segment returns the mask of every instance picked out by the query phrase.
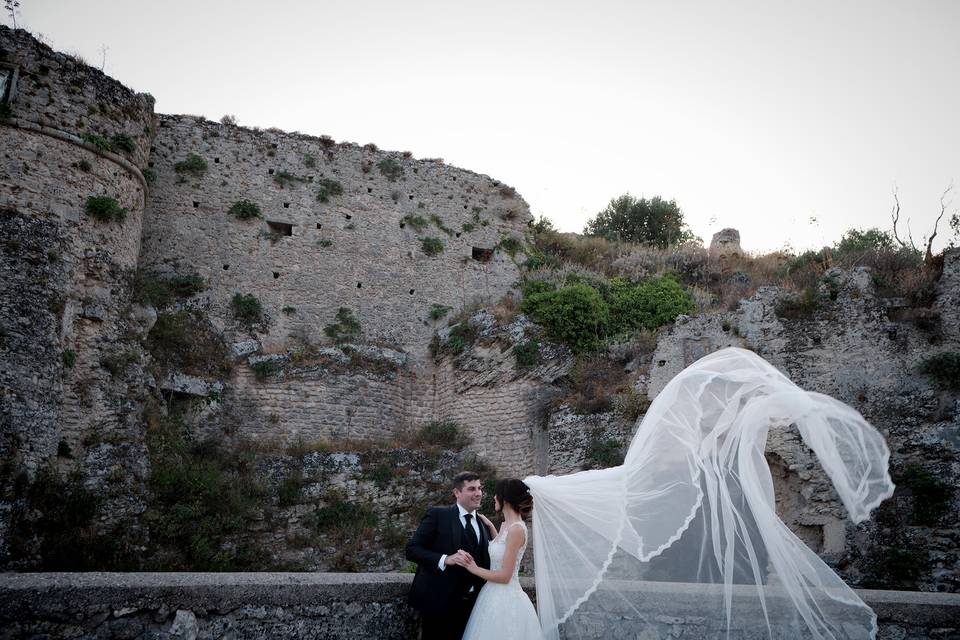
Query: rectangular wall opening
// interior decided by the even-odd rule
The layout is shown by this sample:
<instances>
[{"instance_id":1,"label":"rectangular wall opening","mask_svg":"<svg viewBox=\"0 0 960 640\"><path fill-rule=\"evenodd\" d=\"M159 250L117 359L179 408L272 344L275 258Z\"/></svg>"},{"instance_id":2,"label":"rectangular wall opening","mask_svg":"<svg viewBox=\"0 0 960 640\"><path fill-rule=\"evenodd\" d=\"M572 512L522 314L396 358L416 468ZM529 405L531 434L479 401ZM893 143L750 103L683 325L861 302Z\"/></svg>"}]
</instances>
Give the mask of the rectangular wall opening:
<instances>
[{"instance_id":1,"label":"rectangular wall opening","mask_svg":"<svg viewBox=\"0 0 960 640\"><path fill-rule=\"evenodd\" d=\"M477 261L487 263L485 262L490 262L493 256L493 250L491 249L476 247L472 247L472 258Z\"/></svg>"},{"instance_id":2,"label":"rectangular wall opening","mask_svg":"<svg viewBox=\"0 0 960 640\"><path fill-rule=\"evenodd\" d=\"M293 224L271 221L267 221L267 225L271 232L284 236L292 236Z\"/></svg>"}]
</instances>

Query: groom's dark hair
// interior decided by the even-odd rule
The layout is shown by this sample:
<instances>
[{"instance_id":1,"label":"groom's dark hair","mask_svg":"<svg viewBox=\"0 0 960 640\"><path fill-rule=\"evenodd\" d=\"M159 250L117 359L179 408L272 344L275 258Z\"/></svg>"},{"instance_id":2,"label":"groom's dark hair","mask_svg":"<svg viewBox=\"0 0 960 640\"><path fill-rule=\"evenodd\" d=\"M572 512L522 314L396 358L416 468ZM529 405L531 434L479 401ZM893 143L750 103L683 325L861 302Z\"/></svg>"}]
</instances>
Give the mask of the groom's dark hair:
<instances>
[{"instance_id":1,"label":"groom's dark hair","mask_svg":"<svg viewBox=\"0 0 960 640\"><path fill-rule=\"evenodd\" d=\"M474 472L468 471L462 471L453 478L452 487L458 490L462 490L464 484L471 481L480 480L480 475Z\"/></svg>"}]
</instances>

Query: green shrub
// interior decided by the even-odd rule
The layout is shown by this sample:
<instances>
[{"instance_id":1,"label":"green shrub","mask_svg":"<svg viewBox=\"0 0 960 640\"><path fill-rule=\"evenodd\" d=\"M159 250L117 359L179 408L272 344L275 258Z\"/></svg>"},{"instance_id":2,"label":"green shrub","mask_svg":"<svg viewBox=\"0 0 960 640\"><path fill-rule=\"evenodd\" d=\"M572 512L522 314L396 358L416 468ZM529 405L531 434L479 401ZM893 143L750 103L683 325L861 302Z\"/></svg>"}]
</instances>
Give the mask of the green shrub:
<instances>
[{"instance_id":1,"label":"green shrub","mask_svg":"<svg viewBox=\"0 0 960 640\"><path fill-rule=\"evenodd\" d=\"M33 482L24 488L22 509L25 516L14 520L15 531L10 532L12 556L20 555L18 548L25 540L35 540L40 544L22 555L29 555L33 561L29 570L48 571L128 571L138 569L135 556L127 554L119 531L100 531L97 522L102 514L103 499L85 486L82 475L77 470L62 478L52 466L39 471Z\"/></svg>"},{"instance_id":2,"label":"green shrub","mask_svg":"<svg viewBox=\"0 0 960 640\"><path fill-rule=\"evenodd\" d=\"M361 324L354 316L350 309L340 306L335 317L335 322L325 326L324 333L338 344L348 342L356 341L361 336Z\"/></svg>"},{"instance_id":3,"label":"green shrub","mask_svg":"<svg viewBox=\"0 0 960 640\"><path fill-rule=\"evenodd\" d=\"M86 159L82 159L77 163L77 167L84 172L89 172L92 168L92 164ZM146 180L146 174L144 174L145 178Z\"/></svg>"},{"instance_id":4,"label":"green shrub","mask_svg":"<svg viewBox=\"0 0 960 640\"><path fill-rule=\"evenodd\" d=\"M380 463L375 465L365 468L362 474L362 477L373 481L378 488L382 489L389 485L395 476L394 466L384 463Z\"/></svg>"},{"instance_id":5,"label":"green shrub","mask_svg":"<svg viewBox=\"0 0 960 640\"><path fill-rule=\"evenodd\" d=\"M173 313L160 313L147 337L146 347L161 366L178 370L191 375L222 375L230 370L227 348L222 339L199 314L183 310Z\"/></svg>"},{"instance_id":6,"label":"green shrub","mask_svg":"<svg viewBox=\"0 0 960 640\"><path fill-rule=\"evenodd\" d=\"M315 168L317 163L316 161L316 157L311 154L305 154L303 159L304 165L308 168Z\"/></svg>"},{"instance_id":7,"label":"green shrub","mask_svg":"<svg viewBox=\"0 0 960 640\"><path fill-rule=\"evenodd\" d=\"M68 348L63 350L62 357L63 363L67 368L71 368L75 365L77 358L77 354L75 350Z\"/></svg>"},{"instance_id":8,"label":"green shrub","mask_svg":"<svg viewBox=\"0 0 960 640\"><path fill-rule=\"evenodd\" d=\"M662 249L695 239L693 233L687 228L682 211L674 200L665 200L658 196L648 199L642 197L637 199L627 193L611 200L607 207L588 222L584 229L584 235L601 237L611 241L629 242L651 245Z\"/></svg>"},{"instance_id":9,"label":"green shrub","mask_svg":"<svg viewBox=\"0 0 960 640\"><path fill-rule=\"evenodd\" d=\"M324 203L328 202L331 197L341 195L343 192L342 184L338 181L325 178L319 181L319 185L320 187L317 194L317 200Z\"/></svg>"},{"instance_id":10,"label":"green shrub","mask_svg":"<svg viewBox=\"0 0 960 640\"><path fill-rule=\"evenodd\" d=\"M615 402L621 393L628 389L627 376L622 365L601 354L590 355L580 354L569 372L570 386L565 400L577 415L588 415L608 412L615 409Z\"/></svg>"},{"instance_id":11,"label":"green shrub","mask_svg":"<svg viewBox=\"0 0 960 640\"><path fill-rule=\"evenodd\" d=\"M460 354L476 339L477 333L477 329L465 321L455 326L451 329L447 343L450 351L455 354Z\"/></svg>"},{"instance_id":12,"label":"green shrub","mask_svg":"<svg viewBox=\"0 0 960 640\"><path fill-rule=\"evenodd\" d=\"M332 240L324 238L317 241L318 246L319 246L323 248L327 248L333 245L333 244Z\"/></svg>"},{"instance_id":13,"label":"green shrub","mask_svg":"<svg viewBox=\"0 0 960 640\"><path fill-rule=\"evenodd\" d=\"M251 365L251 369L253 370L256 380L263 382L278 371L278 367L275 361L271 359L263 359L265 360L260 360Z\"/></svg>"},{"instance_id":14,"label":"green shrub","mask_svg":"<svg viewBox=\"0 0 960 640\"><path fill-rule=\"evenodd\" d=\"M274 174L274 180L281 188L285 188L287 186L298 183L302 183L306 181L306 179L291 173L285 170L283 170Z\"/></svg>"},{"instance_id":15,"label":"green shrub","mask_svg":"<svg viewBox=\"0 0 960 640\"><path fill-rule=\"evenodd\" d=\"M155 184L157 175L153 169L149 168L144 168L140 171L149 187ZM89 168L85 170L89 171Z\"/></svg>"},{"instance_id":16,"label":"green shrub","mask_svg":"<svg viewBox=\"0 0 960 640\"><path fill-rule=\"evenodd\" d=\"M0 120L5 121L11 119L13 116L13 112L12 108L8 102L4 102L0 101Z\"/></svg>"},{"instance_id":17,"label":"green shrub","mask_svg":"<svg viewBox=\"0 0 960 640\"><path fill-rule=\"evenodd\" d=\"M242 445L227 447L214 440L195 441L188 435L186 427L176 417L161 420L159 427L148 432L147 439L150 467L148 483L153 496L145 518L150 530L151 539L176 551L179 557L170 558L168 570L213 571L233 571L257 566L263 559L259 550L246 548L232 550L226 544L232 535L240 534L247 530L255 509L266 495L256 480L254 450Z\"/></svg>"},{"instance_id":18,"label":"green shrub","mask_svg":"<svg viewBox=\"0 0 960 640\"><path fill-rule=\"evenodd\" d=\"M956 390L960 389L960 353L956 352L943 352L925 359L920 366L920 372L928 376L936 382L938 386Z\"/></svg>"},{"instance_id":19,"label":"green shrub","mask_svg":"<svg viewBox=\"0 0 960 640\"><path fill-rule=\"evenodd\" d=\"M602 469L617 466L623 463L624 457L623 445L615 439L607 438L603 438L601 432L595 432L591 437L585 458L584 469Z\"/></svg>"},{"instance_id":20,"label":"green shrub","mask_svg":"<svg viewBox=\"0 0 960 640\"><path fill-rule=\"evenodd\" d=\"M149 269L142 269L137 271L134 277L132 296L133 301L144 304L150 304L157 308L162 308L172 303L175 298L189 298L205 289L206 285L202 277L195 273L166 275L160 274Z\"/></svg>"},{"instance_id":21,"label":"green shrub","mask_svg":"<svg viewBox=\"0 0 960 640\"><path fill-rule=\"evenodd\" d=\"M923 526L936 526L942 517L949 513L953 494L951 486L935 477L931 472L919 465L909 465L900 478L900 482L911 490L913 501L912 519L915 524Z\"/></svg>"},{"instance_id":22,"label":"green shrub","mask_svg":"<svg viewBox=\"0 0 960 640\"><path fill-rule=\"evenodd\" d=\"M437 238L432 237L422 238L421 247L426 255L431 257L441 254L444 248L443 243Z\"/></svg>"},{"instance_id":23,"label":"green shrub","mask_svg":"<svg viewBox=\"0 0 960 640\"><path fill-rule=\"evenodd\" d=\"M289 305L285 305L282 309L281 311L286 315L292 315L296 313L297 311L296 307L294 307Z\"/></svg>"},{"instance_id":24,"label":"green shrub","mask_svg":"<svg viewBox=\"0 0 960 640\"><path fill-rule=\"evenodd\" d=\"M414 228L415 231L419 232L429 226L429 221L423 217L418 215L412 215L406 214L400 221L402 225L408 225Z\"/></svg>"},{"instance_id":25,"label":"green shrub","mask_svg":"<svg viewBox=\"0 0 960 640\"><path fill-rule=\"evenodd\" d=\"M469 222L462 224L462 232L467 233L474 231L476 227L473 223Z\"/></svg>"},{"instance_id":26,"label":"green shrub","mask_svg":"<svg viewBox=\"0 0 960 640\"><path fill-rule=\"evenodd\" d=\"M228 214L236 217L241 220L246 220L261 217L261 211L258 205L251 201L244 199L234 203L228 211Z\"/></svg>"},{"instance_id":27,"label":"green shrub","mask_svg":"<svg viewBox=\"0 0 960 640\"><path fill-rule=\"evenodd\" d=\"M58 443L57 452L57 457L68 458L74 458L70 447L66 440L61 439Z\"/></svg>"},{"instance_id":28,"label":"green shrub","mask_svg":"<svg viewBox=\"0 0 960 640\"><path fill-rule=\"evenodd\" d=\"M470 444L471 440L458 423L451 421L432 421L422 427L414 433L411 442L411 446L424 447L435 447L452 450L460 450Z\"/></svg>"},{"instance_id":29,"label":"green shrub","mask_svg":"<svg viewBox=\"0 0 960 640\"><path fill-rule=\"evenodd\" d=\"M451 228L445 226L441 218L435 214L431 214L430 219L437 228L449 236L453 236L454 232Z\"/></svg>"},{"instance_id":30,"label":"green shrub","mask_svg":"<svg viewBox=\"0 0 960 640\"><path fill-rule=\"evenodd\" d=\"M86 132L81 137L82 140L94 146L99 150L103 152L111 151L111 144L107 139L97 134L90 132Z\"/></svg>"},{"instance_id":31,"label":"green shrub","mask_svg":"<svg viewBox=\"0 0 960 640\"><path fill-rule=\"evenodd\" d=\"M177 173L182 173L190 174L196 177L202 176L207 171L207 162L200 156L194 153L189 153L185 159L175 164L174 168Z\"/></svg>"},{"instance_id":32,"label":"green shrub","mask_svg":"<svg viewBox=\"0 0 960 640\"><path fill-rule=\"evenodd\" d=\"M540 343L536 340L530 339L513 347L513 352L518 366L522 368L532 367L539 362L540 354Z\"/></svg>"},{"instance_id":33,"label":"green shrub","mask_svg":"<svg viewBox=\"0 0 960 640\"><path fill-rule=\"evenodd\" d=\"M894 238L890 233L874 228L865 230L849 229L834 247L834 253L839 257L850 255L859 255L886 250L894 249Z\"/></svg>"},{"instance_id":34,"label":"green shrub","mask_svg":"<svg viewBox=\"0 0 960 640\"><path fill-rule=\"evenodd\" d=\"M316 512L316 525L320 531L357 532L376 526L378 518L366 505L356 503L341 499L336 499L328 505L320 508Z\"/></svg>"},{"instance_id":35,"label":"green shrub","mask_svg":"<svg viewBox=\"0 0 960 640\"><path fill-rule=\"evenodd\" d=\"M609 307L595 288L585 284L573 284L558 290L545 290L544 285L535 285L531 283L526 286L527 291L541 291L526 294L520 308L545 328L552 339L567 345L575 352L582 352L595 350L602 344L607 332L610 320Z\"/></svg>"},{"instance_id":36,"label":"green shrub","mask_svg":"<svg viewBox=\"0 0 960 640\"><path fill-rule=\"evenodd\" d=\"M377 163L377 167L380 171L382 175L392 182L404 175L404 169L402 165L392 158L388 157Z\"/></svg>"},{"instance_id":37,"label":"green shrub","mask_svg":"<svg viewBox=\"0 0 960 640\"><path fill-rule=\"evenodd\" d=\"M132 153L136 151L136 145L130 136L125 133L119 132L113 135L110 140L110 145L113 149L123 151L127 153Z\"/></svg>"},{"instance_id":38,"label":"green shrub","mask_svg":"<svg viewBox=\"0 0 960 640\"><path fill-rule=\"evenodd\" d=\"M85 205L85 212L90 216L102 222L118 221L122 221L127 217L128 209L121 207L116 199L109 196L92 196L87 198Z\"/></svg>"},{"instance_id":39,"label":"green shrub","mask_svg":"<svg viewBox=\"0 0 960 640\"><path fill-rule=\"evenodd\" d=\"M100 364L110 372L111 376L115 378L125 373L129 365L139 360L139 356L137 352L132 350L126 351L118 351L107 355L101 358Z\"/></svg>"},{"instance_id":40,"label":"green shrub","mask_svg":"<svg viewBox=\"0 0 960 640\"><path fill-rule=\"evenodd\" d=\"M279 507L287 507L295 505L300 502L303 485L302 471L298 470L296 472L285 478L280 482L276 488L276 494Z\"/></svg>"},{"instance_id":41,"label":"green shrub","mask_svg":"<svg viewBox=\"0 0 960 640\"><path fill-rule=\"evenodd\" d=\"M904 589L915 590L920 576L930 570L929 554L925 551L895 547L878 547L871 556L868 565L868 570L864 580L864 586L868 588L891 589Z\"/></svg>"},{"instance_id":42,"label":"green shrub","mask_svg":"<svg viewBox=\"0 0 960 640\"><path fill-rule=\"evenodd\" d=\"M236 293L231 301L231 308L235 318L248 328L252 328L256 324L262 322L263 318L263 311L262 306L258 299L252 294L244 294Z\"/></svg>"},{"instance_id":43,"label":"green shrub","mask_svg":"<svg viewBox=\"0 0 960 640\"><path fill-rule=\"evenodd\" d=\"M435 321L440 319L447 315L451 309L451 307L435 303L431 305L429 314L431 319Z\"/></svg>"},{"instance_id":44,"label":"green shrub","mask_svg":"<svg viewBox=\"0 0 960 640\"><path fill-rule=\"evenodd\" d=\"M683 287L671 277L666 276L647 280L639 284L634 284L620 278L614 278L611 282L608 297L611 321L611 332L615 334L634 331L640 329L654 329L673 322L678 315L691 313L694 309L693 301Z\"/></svg>"},{"instance_id":45,"label":"green shrub","mask_svg":"<svg viewBox=\"0 0 960 640\"><path fill-rule=\"evenodd\" d=\"M501 238L497 247L507 253L512 259L516 253L522 250L522 243L515 238L505 234Z\"/></svg>"}]
</instances>

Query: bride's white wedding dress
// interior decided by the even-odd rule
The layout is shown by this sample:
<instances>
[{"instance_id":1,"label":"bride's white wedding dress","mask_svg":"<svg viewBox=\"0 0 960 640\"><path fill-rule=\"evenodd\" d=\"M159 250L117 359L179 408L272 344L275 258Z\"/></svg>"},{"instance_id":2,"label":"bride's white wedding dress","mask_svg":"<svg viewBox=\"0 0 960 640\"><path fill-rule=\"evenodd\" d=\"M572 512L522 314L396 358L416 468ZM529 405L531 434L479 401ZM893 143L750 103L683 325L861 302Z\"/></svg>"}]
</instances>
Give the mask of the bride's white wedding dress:
<instances>
[{"instance_id":1,"label":"bride's white wedding dress","mask_svg":"<svg viewBox=\"0 0 960 640\"><path fill-rule=\"evenodd\" d=\"M527 545L527 529L525 523L517 522L509 527L504 526L499 533L488 545L491 572L502 569L508 531L510 527L522 528L524 535L524 543L519 551L511 580L504 584L487 582L481 590L463 635L463 640L539 640L542 636L538 617L531 602L520 586L518 576L520 563Z\"/></svg>"}]
</instances>

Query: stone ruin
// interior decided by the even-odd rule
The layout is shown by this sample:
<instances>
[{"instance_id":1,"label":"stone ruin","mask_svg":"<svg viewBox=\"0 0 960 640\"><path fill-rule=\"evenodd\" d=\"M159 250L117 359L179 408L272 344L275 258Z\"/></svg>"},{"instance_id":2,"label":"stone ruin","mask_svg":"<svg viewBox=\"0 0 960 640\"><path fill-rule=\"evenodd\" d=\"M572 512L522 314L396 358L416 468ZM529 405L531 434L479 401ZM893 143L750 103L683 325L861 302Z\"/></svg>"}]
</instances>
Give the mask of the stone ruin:
<instances>
[{"instance_id":1,"label":"stone ruin","mask_svg":"<svg viewBox=\"0 0 960 640\"><path fill-rule=\"evenodd\" d=\"M521 314L508 323L479 308L513 296L529 209L518 193L495 179L433 161L314 136L217 124L198 117L155 114L153 100L21 32L0 27L0 59L11 115L0 122L0 300L0 457L8 464L0 485L14 487L17 468L29 481L48 465L82 468L89 488L107 496L105 522L139 521L146 509L144 486L148 473L145 417L152 399L190 408L192 426L218 437L247 437L259 442L383 441L432 421L460 423L473 442L468 450L506 475L579 471L596 443L627 443L638 423L613 410L583 415L553 403L575 360L568 350L548 344L536 367L518 368L511 351L536 329ZM917 460L933 466L951 488L960 484L958 398L917 377L917 366L929 354L960 349L957 291L960 263L956 252L947 255L937 300L938 337L895 317L866 272L836 272L821 310L807 319L789 320L776 315L785 292L763 287L731 310L683 318L662 334L654 350L629 363L635 397L648 402L682 368L705 353L730 345L752 348L808 389L829 393L854 406L889 436L895 476ZM957 590L960 562L955 543L923 526L850 525L808 450L791 433L773 434L768 449L781 513L793 530L856 584L892 549L921 548L927 556L920 580L925 589ZM324 502L327 488L368 502L410 527L417 514L404 512L403 497L430 500L443 475L469 459L461 455L435 459L395 447L383 461L352 454L324 453L266 461L263 472L272 484L302 472L304 485L273 530L262 520L251 534L281 546L302 533L303 516ZM197 317L228 346L229 371L156 371L143 347L158 319L181 312ZM137 274L147 271L168 277L199 276L203 289L162 309L134 299ZM724 228L711 241L709 261L728 273L743 256L738 231ZM460 351L431 354L430 344L450 337L449 319L458 314L477 340ZM350 310L361 328L351 341L334 346L324 333L342 309ZM122 221L100 222L83 211L89 196L110 196L126 213ZM0 567L7 561L16 501L0 501ZM237 294L256 297L263 311L255 324L239 321L232 302ZM311 569L328 568L329 547L317 544L294 554ZM383 492L375 471L390 466L400 491ZM894 519L910 512L912 495L905 490L891 502ZM367 567L398 570L396 557L370 557ZM247 200L260 213L244 219L234 207Z\"/></svg>"}]
</instances>

